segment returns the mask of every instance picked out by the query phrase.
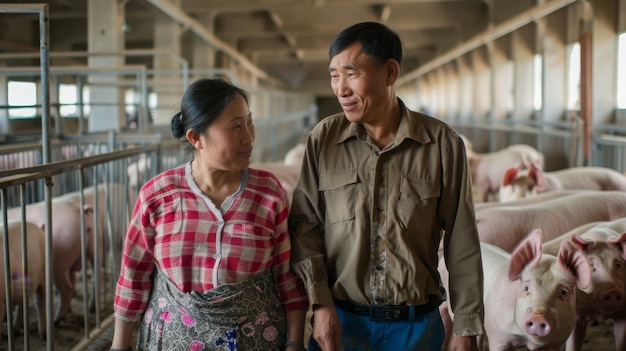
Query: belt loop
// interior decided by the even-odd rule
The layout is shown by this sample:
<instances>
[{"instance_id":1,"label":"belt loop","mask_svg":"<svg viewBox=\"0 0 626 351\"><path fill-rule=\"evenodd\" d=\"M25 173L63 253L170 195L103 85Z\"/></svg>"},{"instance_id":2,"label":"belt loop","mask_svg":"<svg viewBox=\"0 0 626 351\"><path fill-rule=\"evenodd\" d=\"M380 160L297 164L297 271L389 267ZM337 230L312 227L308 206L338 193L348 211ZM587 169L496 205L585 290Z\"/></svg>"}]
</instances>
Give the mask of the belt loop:
<instances>
[{"instance_id":1,"label":"belt loop","mask_svg":"<svg viewBox=\"0 0 626 351\"><path fill-rule=\"evenodd\" d=\"M415 319L415 315L416 307L414 306L410 306L409 308L409 312L408 319L409 321L413 321Z\"/></svg>"}]
</instances>

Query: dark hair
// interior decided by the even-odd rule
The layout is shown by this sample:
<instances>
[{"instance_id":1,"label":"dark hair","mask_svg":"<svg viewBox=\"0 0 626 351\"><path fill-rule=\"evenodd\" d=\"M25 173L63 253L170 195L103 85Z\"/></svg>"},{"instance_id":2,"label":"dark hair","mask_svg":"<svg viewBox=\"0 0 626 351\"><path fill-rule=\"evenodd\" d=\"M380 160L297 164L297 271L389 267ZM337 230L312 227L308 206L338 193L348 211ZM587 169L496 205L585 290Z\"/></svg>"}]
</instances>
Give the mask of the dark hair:
<instances>
[{"instance_id":1,"label":"dark hair","mask_svg":"<svg viewBox=\"0 0 626 351\"><path fill-rule=\"evenodd\" d=\"M204 133L210 125L221 113L225 107L233 98L237 94L241 95L248 104L248 96L246 91L222 79L213 79L206 78L196 80L188 87L183 96L180 111L173 116L171 122L172 135L178 139L183 139L187 130L192 129L198 133ZM184 148L188 151L192 150L192 146L184 138Z\"/></svg>"},{"instance_id":2,"label":"dark hair","mask_svg":"<svg viewBox=\"0 0 626 351\"><path fill-rule=\"evenodd\" d=\"M402 43L399 37L395 32L385 25L377 22L362 22L351 26L343 30L335 36L330 46L329 55L331 59L336 55L358 41L360 43L362 51L366 54L375 58L377 63L382 64L391 58L395 59L401 65L403 52Z\"/></svg>"}]
</instances>

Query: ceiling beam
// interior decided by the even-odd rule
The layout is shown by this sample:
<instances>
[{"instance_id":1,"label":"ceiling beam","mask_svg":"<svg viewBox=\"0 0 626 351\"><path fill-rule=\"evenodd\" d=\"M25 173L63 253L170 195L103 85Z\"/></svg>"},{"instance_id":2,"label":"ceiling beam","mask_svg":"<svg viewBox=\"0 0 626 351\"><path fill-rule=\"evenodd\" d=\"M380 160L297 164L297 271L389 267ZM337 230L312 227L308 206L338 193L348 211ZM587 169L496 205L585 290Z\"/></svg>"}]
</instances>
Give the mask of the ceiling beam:
<instances>
[{"instance_id":1,"label":"ceiling beam","mask_svg":"<svg viewBox=\"0 0 626 351\"><path fill-rule=\"evenodd\" d=\"M221 40L208 30L198 21L191 17L180 8L166 0L146 0L169 17L176 22L189 29L213 47L223 52L255 76L275 83L279 83L245 57L236 50Z\"/></svg>"}]
</instances>

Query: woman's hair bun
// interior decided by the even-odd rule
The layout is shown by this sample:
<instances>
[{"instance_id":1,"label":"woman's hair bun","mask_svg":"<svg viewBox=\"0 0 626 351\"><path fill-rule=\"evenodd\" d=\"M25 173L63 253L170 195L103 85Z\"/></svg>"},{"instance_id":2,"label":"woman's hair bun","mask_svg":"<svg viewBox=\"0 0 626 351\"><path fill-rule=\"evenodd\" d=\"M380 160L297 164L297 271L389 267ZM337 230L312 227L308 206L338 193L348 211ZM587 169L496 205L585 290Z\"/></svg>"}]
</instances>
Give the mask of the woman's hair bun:
<instances>
[{"instance_id":1,"label":"woman's hair bun","mask_svg":"<svg viewBox=\"0 0 626 351\"><path fill-rule=\"evenodd\" d=\"M175 138L180 138L184 136L185 132L183 121L182 112L178 112L172 117L171 124L172 133Z\"/></svg>"}]
</instances>

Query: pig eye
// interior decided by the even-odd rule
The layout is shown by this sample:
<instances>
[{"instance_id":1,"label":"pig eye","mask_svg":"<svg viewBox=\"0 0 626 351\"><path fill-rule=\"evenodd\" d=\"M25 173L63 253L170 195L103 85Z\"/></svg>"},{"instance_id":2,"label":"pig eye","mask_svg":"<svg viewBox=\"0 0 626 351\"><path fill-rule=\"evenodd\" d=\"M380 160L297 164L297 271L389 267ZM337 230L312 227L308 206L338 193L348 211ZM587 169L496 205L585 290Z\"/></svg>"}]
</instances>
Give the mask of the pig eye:
<instances>
[{"instance_id":1,"label":"pig eye","mask_svg":"<svg viewBox=\"0 0 626 351\"><path fill-rule=\"evenodd\" d=\"M588 261L590 265L591 269L592 267L592 272L595 272L596 270L596 266L595 268L596 263L596 259L594 258L589 258Z\"/></svg>"}]
</instances>

